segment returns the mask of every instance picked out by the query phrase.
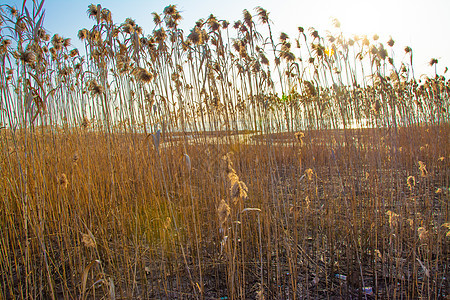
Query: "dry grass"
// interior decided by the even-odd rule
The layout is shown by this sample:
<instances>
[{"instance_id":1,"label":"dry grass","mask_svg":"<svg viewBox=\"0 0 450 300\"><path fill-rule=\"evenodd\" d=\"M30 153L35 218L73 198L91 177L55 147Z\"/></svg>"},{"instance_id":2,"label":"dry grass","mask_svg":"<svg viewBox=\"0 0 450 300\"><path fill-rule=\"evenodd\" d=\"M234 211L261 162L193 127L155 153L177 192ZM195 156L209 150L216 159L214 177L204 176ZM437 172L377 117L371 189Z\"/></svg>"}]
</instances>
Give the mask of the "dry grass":
<instances>
[{"instance_id":1,"label":"dry grass","mask_svg":"<svg viewBox=\"0 0 450 300\"><path fill-rule=\"evenodd\" d=\"M130 18L120 25L113 24L109 10L91 4L88 13L96 25L79 33L85 44L89 60L83 60L78 51L70 50L70 41L59 36L49 37L42 28L40 2L33 1L33 16L3 5L0 53L4 63L0 68L2 91L0 121L0 226L0 297L5 299L28 298L38 299L107 298L207 299L400 298L448 298L450 227L449 223L450 167L449 82L439 75L420 82L414 78L412 62L400 62L398 68L382 45L364 38L350 40L341 33L336 19L334 33L323 39L316 31L299 29L296 51L285 34L275 43L264 9L256 9L270 43L263 45L258 27L249 11L244 11L244 19L230 26L212 16L198 23L186 39L178 28L180 16L175 6L168 6L161 15L154 14L156 28L149 37Z\"/></svg>"}]
</instances>

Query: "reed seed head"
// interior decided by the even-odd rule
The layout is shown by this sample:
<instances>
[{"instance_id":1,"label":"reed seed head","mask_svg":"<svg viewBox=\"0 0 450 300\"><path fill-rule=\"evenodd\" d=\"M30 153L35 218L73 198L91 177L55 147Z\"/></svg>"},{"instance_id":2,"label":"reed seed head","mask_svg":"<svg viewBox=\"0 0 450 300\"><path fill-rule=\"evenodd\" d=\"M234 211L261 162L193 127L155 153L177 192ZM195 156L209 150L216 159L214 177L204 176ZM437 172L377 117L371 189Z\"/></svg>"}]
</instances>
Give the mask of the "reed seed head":
<instances>
[{"instance_id":1,"label":"reed seed head","mask_svg":"<svg viewBox=\"0 0 450 300\"><path fill-rule=\"evenodd\" d=\"M267 65L269 65L269 61L266 56L262 53L260 53L261 64L269 66Z\"/></svg>"},{"instance_id":2,"label":"reed seed head","mask_svg":"<svg viewBox=\"0 0 450 300\"><path fill-rule=\"evenodd\" d=\"M162 28L159 29L154 31L154 37L156 41L156 42L160 43L160 44L164 42L167 36L165 30Z\"/></svg>"},{"instance_id":3,"label":"reed seed head","mask_svg":"<svg viewBox=\"0 0 450 300\"><path fill-rule=\"evenodd\" d=\"M281 33L279 38L281 42L284 42L289 38L287 34L283 32Z\"/></svg>"},{"instance_id":4,"label":"reed seed head","mask_svg":"<svg viewBox=\"0 0 450 300\"><path fill-rule=\"evenodd\" d=\"M428 239L429 235L429 232L423 227L419 227L417 230L419 238L420 241L424 241Z\"/></svg>"},{"instance_id":5,"label":"reed seed head","mask_svg":"<svg viewBox=\"0 0 450 300\"><path fill-rule=\"evenodd\" d=\"M75 165L79 160L79 156L78 153L75 153L72 159L72 161Z\"/></svg>"},{"instance_id":6,"label":"reed seed head","mask_svg":"<svg viewBox=\"0 0 450 300\"><path fill-rule=\"evenodd\" d=\"M140 82L149 83L153 79L153 75L150 72L143 68L135 68L133 72L137 80L142 81Z\"/></svg>"},{"instance_id":7,"label":"reed seed head","mask_svg":"<svg viewBox=\"0 0 450 300\"><path fill-rule=\"evenodd\" d=\"M68 186L68 182L69 184L67 177L63 172L59 177L58 175L58 184L61 188L66 189Z\"/></svg>"},{"instance_id":8,"label":"reed seed head","mask_svg":"<svg viewBox=\"0 0 450 300\"><path fill-rule=\"evenodd\" d=\"M105 8L104 7L101 11L101 20L107 23L112 23L111 11Z\"/></svg>"},{"instance_id":9,"label":"reed seed head","mask_svg":"<svg viewBox=\"0 0 450 300\"><path fill-rule=\"evenodd\" d=\"M255 8L255 9L259 17L262 24L267 24L269 20L269 14L266 10L259 6Z\"/></svg>"},{"instance_id":10,"label":"reed seed head","mask_svg":"<svg viewBox=\"0 0 450 300\"><path fill-rule=\"evenodd\" d=\"M250 29L253 25L252 20L252 16L249 12L248 10L244 9L243 12L243 16L244 22Z\"/></svg>"},{"instance_id":11,"label":"reed seed head","mask_svg":"<svg viewBox=\"0 0 450 300\"><path fill-rule=\"evenodd\" d=\"M312 181L314 177L314 171L310 168L309 168L305 170L305 173L309 181Z\"/></svg>"},{"instance_id":12,"label":"reed seed head","mask_svg":"<svg viewBox=\"0 0 450 300\"><path fill-rule=\"evenodd\" d=\"M420 161L418 162L419 166L419 169L421 173L421 177L426 177L428 174L427 167L426 169L426 164L424 162Z\"/></svg>"},{"instance_id":13,"label":"reed seed head","mask_svg":"<svg viewBox=\"0 0 450 300\"><path fill-rule=\"evenodd\" d=\"M98 9L98 6L93 4L90 4L88 7L87 13L90 19L91 18L96 19L98 14L100 13Z\"/></svg>"},{"instance_id":14,"label":"reed seed head","mask_svg":"<svg viewBox=\"0 0 450 300\"><path fill-rule=\"evenodd\" d=\"M104 87L99 84L98 84L96 80L93 79L88 82L88 90L94 95L99 95L103 93L104 91Z\"/></svg>"},{"instance_id":15,"label":"reed seed head","mask_svg":"<svg viewBox=\"0 0 450 300\"><path fill-rule=\"evenodd\" d=\"M220 225L223 226L224 222L225 224L230 214L231 209L230 208L230 207L225 200L222 199L217 210Z\"/></svg>"},{"instance_id":16,"label":"reed seed head","mask_svg":"<svg viewBox=\"0 0 450 300\"><path fill-rule=\"evenodd\" d=\"M34 52L30 51L25 51L20 53L20 60L27 64L33 64L36 60L36 54Z\"/></svg>"},{"instance_id":17,"label":"reed seed head","mask_svg":"<svg viewBox=\"0 0 450 300\"><path fill-rule=\"evenodd\" d=\"M11 13L11 16L16 17L18 16L18 11L16 7L12 6L9 8L10 15Z\"/></svg>"},{"instance_id":18,"label":"reed seed head","mask_svg":"<svg viewBox=\"0 0 450 300\"><path fill-rule=\"evenodd\" d=\"M389 226L392 228L397 228L397 227L399 223L399 215L392 211L388 210L386 213L386 214L388 217Z\"/></svg>"},{"instance_id":19,"label":"reed seed head","mask_svg":"<svg viewBox=\"0 0 450 300\"><path fill-rule=\"evenodd\" d=\"M71 39L69 38L67 38L63 40L63 46L65 47L69 47L71 44Z\"/></svg>"},{"instance_id":20,"label":"reed seed head","mask_svg":"<svg viewBox=\"0 0 450 300\"><path fill-rule=\"evenodd\" d=\"M396 43L395 42L392 38L391 36L387 43L390 47L394 47L392 46Z\"/></svg>"},{"instance_id":21,"label":"reed seed head","mask_svg":"<svg viewBox=\"0 0 450 300\"><path fill-rule=\"evenodd\" d=\"M233 200L233 204L235 204L239 201L242 201L247 199L248 193L248 189L246 185L243 181L235 181L231 189L231 197Z\"/></svg>"},{"instance_id":22,"label":"reed seed head","mask_svg":"<svg viewBox=\"0 0 450 300\"><path fill-rule=\"evenodd\" d=\"M154 21L155 25L158 25L162 23L162 22L161 18L159 14L155 12L152 12L153 19L153 23Z\"/></svg>"},{"instance_id":23,"label":"reed seed head","mask_svg":"<svg viewBox=\"0 0 450 300\"><path fill-rule=\"evenodd\" d=\"M178 12L176 8L176 5L169 5L164 8L163 13L166 15L171 16L177 13Z\"/></svg>"},{"instance_id":24,"label":"reed seed head","mask_svg":"<svg viewBox=\"0 0 450 300\"><path fill-rule=\"evenodd\" d=\"M295 137L299 142L302 147L304 144L303 140L304 136L305 136L303 132L297 132L296 134L295 132Z\"/></svg>"},{"instance_id":25,"label":"reed seed head","mask_svg":"<svg viewBox=\"0 0 450 300\"><path fill-rule=\"evenodd\" d=\"M293 62L295 60L295 56L292 52L288 51L284 52L280 52L280 57L284 59L289 62Z\"/></svg>"},{"instance_id":26,"label":"reed seed head","mask_svg":"<svg viewBox=\"0 0 450 300\"><path fill-rule=\"evenodd\" d=\"M89 34L89 31L86 29L82 29L78 31L78 38L83 41L84 40L87 38L88 38Z\"/></svg>"},{"instance_id":27,"label":"reed seed head","mask_svg":"<svg viewBox=\"0 0 450 300\"><path fill-rule=\"evenodd\" d=\"M409 187L411 191L415 185L415 177L413 176L408 176L407 180L407 184Z\"/></svg>"},{"instance_id":28,"label":"reed seed head","mask_svg":"<svg viewBox=\"0 0 450 300\"><path fill-rule=\"evenodd\" d=\"M231 171L227 173L227 177L229 184L230 190L231 190L235 183L239 182L239 178L237 174L236 174L234 169L231 170Z\"/></svg>"},{"instance_id":29,"label":"reed seed head","mask_svg":"<svg viewBox=\"0 0 450 300\"><path fill-rule=\"evenodd\" d=\"M331 21L334 27L339 28L341 27L341 25L340 21L336 18L332 18Z\"/></svg>"},{"instance_id":30,"label":"reed seed head","mask_svg":"<svg viewBox=\"0 0 450 300\"><path fill-rule=\"evenodd\" d=\"M54 47L58 45L62 45L64 43L64 39L60 36L57 34L55 34L52 38L51 42Z\"/></svg>"},{"instance_id":31,"label":"reed seed head","mask_svg":"<svg viewBox=\"0 0 450 300\"><path fill-rule=\"evenodd\" d=\"M82 243L83 243L85 247L90 248L94 248L96 247L96 243L95 238L94 238L89 234L82 233Z\"/></svg>"},{"instance_id":32,"label":"reed seed head","mask_svg":"<svg viewBox=\"0 0 450 300\"><path fill-rule=\"evenodd\" d=\"M372 102L371 108L373 112L376 116L379 115L381 108L381 104L379 100L377 99L373 104Z\"/></svg>"},{"instance_id":33,"label":"reed seed head","mask_svg":"<svg viewBox=\"0 0 450 300\"><path fill-rule=\"evenodd\" d=\"M72 58L77 56L78 54L79 56L79 52L78 49L72 49L70 52L70 57L72 57Z\"/></svg>"}]
</instances>

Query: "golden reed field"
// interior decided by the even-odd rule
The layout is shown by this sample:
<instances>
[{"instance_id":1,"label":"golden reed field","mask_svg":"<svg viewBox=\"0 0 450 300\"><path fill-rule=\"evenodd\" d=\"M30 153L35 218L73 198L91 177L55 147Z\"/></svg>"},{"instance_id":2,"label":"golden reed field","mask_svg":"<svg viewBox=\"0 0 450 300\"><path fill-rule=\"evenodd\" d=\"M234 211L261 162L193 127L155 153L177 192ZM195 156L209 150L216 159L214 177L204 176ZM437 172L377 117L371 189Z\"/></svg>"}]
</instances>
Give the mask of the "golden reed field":
<instances>
[{"instance_id":1,"label":"golden reed field","mask_svg":"<svg viewBox=\"0 0 450 300\"><path fill-rule=\"evenodd\" d=\"M327 34L299 26L296 37L272 32L269 12L260 7L243 13L242 20L231 23L211 15L199 20L188 33L178 27L182 16L175 5L167 6L162 13L153 13L155 28L147 33L131 18L121 23L113 22L109 9L90 4L87 13L94 27L80 30L78 36L85 49L75 50L70 39L46 33L43 2L34 0L19 8L1 5L0 68L1 95L0 110L0 299L449 299L450 219L450 81L436 72L437 58L429 61L435 72L430 78L413 73L413 49L406 46L403 61L394 60L393 38L385 43L376 36L345 36L335 18Z\"/></svg>"}]
</instances>

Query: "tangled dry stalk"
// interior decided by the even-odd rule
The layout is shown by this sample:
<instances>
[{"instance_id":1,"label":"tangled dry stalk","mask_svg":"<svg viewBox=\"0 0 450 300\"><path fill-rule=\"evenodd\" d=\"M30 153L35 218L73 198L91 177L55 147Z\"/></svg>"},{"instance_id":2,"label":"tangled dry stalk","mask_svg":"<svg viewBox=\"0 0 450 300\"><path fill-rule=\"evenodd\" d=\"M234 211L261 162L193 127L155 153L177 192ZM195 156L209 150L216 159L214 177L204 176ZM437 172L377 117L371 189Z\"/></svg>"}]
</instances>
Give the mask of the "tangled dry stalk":
<instances>
[{"instance_id":1,"label":"tangled dry stalk","mask_svg":"<svg viewBox=\"0 0 450 300\"><path fill-rule=\"evenodd\" d=\"M245 9L242 20L231 24L212 15L198 21L187 37L179 27L181 16L175 5L167 6L162 14L153 13L155 28L148 36L132 18L119 25L113 22L110 11L98 5L89 5L88 14L94 21L92 29L81 29L78 36L85 44L84 55L71 47L71 39L48 35L43 26L43 2L35 0L22 9L1 5L0 68L1 93L0 114L0 225L0 297L5 299L140 298L260 299L347 298L448 298L450 227L449 219L450 175L450 82L440 75L419 80L414 74L411 48L405 47L407 61L393 61L392 38L384 46L376 37L345 37L335 19L333 31L322 37L315 29L298 28L298 37L291 39L283 32L277 41L272 32L268 12L258 7L255 16Z\"/></svg>"}]
</instances>

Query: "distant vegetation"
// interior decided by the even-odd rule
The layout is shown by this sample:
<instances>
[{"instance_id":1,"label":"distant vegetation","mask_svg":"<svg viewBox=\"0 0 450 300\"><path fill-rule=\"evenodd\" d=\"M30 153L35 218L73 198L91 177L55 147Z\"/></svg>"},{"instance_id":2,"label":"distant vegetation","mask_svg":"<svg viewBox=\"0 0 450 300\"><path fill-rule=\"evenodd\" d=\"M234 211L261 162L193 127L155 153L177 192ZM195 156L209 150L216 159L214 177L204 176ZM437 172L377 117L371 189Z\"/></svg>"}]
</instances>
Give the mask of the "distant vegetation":
<instances>
[{"instance_id":1,"label":"distant vegetation","mask_svg":"<svg viewBox=\"0 0 450 300\"><path fill-rule=\"evenodd\" d=\"M244 9L242 20L232 23L210 16L197 22L189 33L178 28L182 18L175 5L167 6L161 14L152 13L155 26L148 36L131 17L120 24L112 22L110 10L91 4L86 12L95 25L90 29L81 29L77 35L86 48L80 51L71 47L71 39L45 32L43 1L32 0L22 8L1 5L0 64L0 226L0 297L5 299L142 298L256 299L353 298L444 298L449 295L450 225L449 221L450 175L450 81L435 72L434 77L417 77L413 67L414 50L406 46L404 62L395 62L392 47L395 41L380 42L378 36L344 36L338 20L332 19L333 29L324 36L313 28L299 28L296 37L273 36L269 12L258 6L254 15ZM435 67L439 60L432 58L429 65Z\"/></svg>"}]
</instances>

